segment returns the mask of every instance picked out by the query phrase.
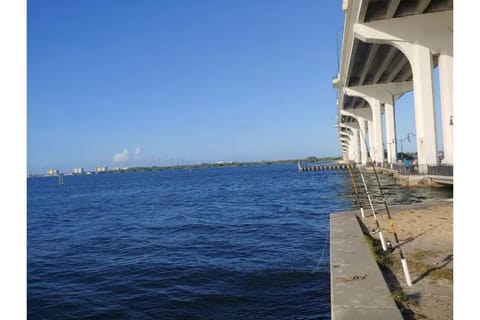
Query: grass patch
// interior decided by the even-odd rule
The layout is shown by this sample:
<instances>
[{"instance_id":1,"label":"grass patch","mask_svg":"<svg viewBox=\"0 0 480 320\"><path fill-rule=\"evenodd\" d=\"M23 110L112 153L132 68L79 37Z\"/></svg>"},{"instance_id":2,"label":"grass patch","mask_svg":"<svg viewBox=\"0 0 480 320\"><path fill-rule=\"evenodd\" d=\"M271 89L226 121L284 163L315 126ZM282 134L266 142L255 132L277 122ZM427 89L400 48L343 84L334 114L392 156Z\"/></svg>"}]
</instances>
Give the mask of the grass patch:
<instances>
[{"instance_id":1,"label":"grass patch","mask_svg":"<svg viewBox=\"0 0 480 320\"><path fill-rule=\"evenodd\" d=\"M402 268L400 260L394 258L390 252L384 252L381 246L380 240L374 238L368 233L368 229L361 223L361 225L367 243L371 253L375 259L385 279L394 301L405 319L416 319L415 314L410 307L418 305L417 301L410 296L406 294L398 283L394 271Z\"/></svg>"},{"instance_id":2,"label":"grass patch","mask_svg":"<svg viewBox=\"0 0 480 320\"><path fill-rule=\"evenodd\" d=\"M397 304L399 306L403 306L401 307L405 308L409 306L417 306L418 304L419 303L401 289L396 290L392 292L392 297Z\"/></svg>"},{"instance_id":3,"label":"grass patch","mask_svg":"<svg viewBox=\"0 0 480 320\"><path fill-rule=\"evenodd\" d=\"M396 290L392 291L391 295L395 303L405 319L426 319L428 318L420 314L416 314L412 311L412 307L418 306L418 302L409 295L406 294L401 288Z\"/></svg>"},{"instance_id":4,"label":"grass patch","mask_svg":"<svg viewBox=\"0 0 480 320\"><path fill-rule=\"evenodd\" d=\"M374 256L377 263L381 268L387 268L394 269L399 267L401 265L396 260L392 258L392 255L388 252L384 252L381 246L381 242L379 240L375 239L368 235L365 235L365 238L368 244L368 246L372 255Z\"/></svg>"}]
</instances>

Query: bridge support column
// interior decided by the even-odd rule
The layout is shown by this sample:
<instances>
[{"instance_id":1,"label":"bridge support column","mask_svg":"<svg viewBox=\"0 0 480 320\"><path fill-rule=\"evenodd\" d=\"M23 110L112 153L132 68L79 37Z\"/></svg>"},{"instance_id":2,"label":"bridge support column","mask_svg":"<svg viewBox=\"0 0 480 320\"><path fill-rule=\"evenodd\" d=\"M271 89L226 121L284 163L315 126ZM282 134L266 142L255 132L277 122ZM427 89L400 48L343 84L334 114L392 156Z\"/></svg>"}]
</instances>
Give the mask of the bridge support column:
<instances>
[{"instance_id":1,"label":"bridge support column","mask_svg":"<svg viewBox=\"0 0 480 320\"><path fill-rule=\"evenodd\" d=\"M361 162L361 151L360 147L359 130L357 129L355 130L353 130L353 145L355 149L355 156L354 160L357 164Z\"/></svg>"},{"instance_id":2,"label":"bridge support column","mask_svg":"<svg viewBox=\"0 0 480 320\"><path fill-rule=\"evenodd\" d=\"M361 163L361 153L362 155L361 147L362 149L361 142L361 136L359 122L358 118L355 118L356 122L346 123L342 123L340 124L340 128L347 128L353 133L351 134L352 140L352 144L355 149L356 152L354 156L350 159L353 160L358 164ZM342 131L342 129L339 130Z\"/></svg>"},{"instance_id":3,"label":"bridge support column","mask_svg":"<svg viewBox=\"0 0 480 320\"><path fill-rule=\"evenodd\" d=\"M450 55L442 53L440 54L438 59L439 71L440 93L441 104L442 122L443 143L444 151L444 163L453 164L453 57Z\"/></svg>"},{"instance_id":4,"label":"bridge support column","mask_svg":"<svg viewBox=\"0 0 480 320\"><path fill-rule=\"evenodd\" d=\"M353 160L353 162L356 156L356 152L355 148L353 144L350 144L349 151L349 160Z\"/></svg>"},{"instance_id":5,"label":"bridge support column","mask_svg":"<svg viewBox=\"0 0 480 320\"><path fill-rule=\"evenodd\" d=\"M363 118L359 117L357 118L359 125L359 135L360 147L361 163L365 165L365 163L366 165L368 160L367 156L366 137L366 120Z\"/></svg>"},{"instance_id":6,"label":"bridge support column","mask_svg":"<svg viewBox=\"0 0 480 320\"><path fill-rule=\"evenodd\" d=\"M375 140L373 120L368 120L370 121L367 121L368 143L368 149L370 160L373 161L374 159L374 152Z\"/></svg>"},{"instance_id":7,"label":"bridge support column","mask_svg":"<svg viewBox=\"0 0 480 320\"><path fill-rule=\"evenodd\" d=\"M394 108L392 104L388 103L384 103L385 115L386 135L387 157L388 163L396 163L397 159L396 137L395 132L395 117Z\"/></svg>"},{"instance_id":8,"label":"bridge support column","mask_svg":"<svg viewBox=\"0 0 480 320\"><path fill-rule=\"evenodd\" d=\"M429 49L418 44L404 44L404 53L407 53L407 57L411 64L413 76L414 94L414 103L416 127L417 148L419 168L420 172L426 171L425 165L438 163L435 108L434 98L433 77L433 63L431 53Z\"/></svg>"},{"instance_id":9,"label":"bridge support column","mask_svg":"<svg viewBox=\"0 0 480 320\"><path fill-rule=\"evenodd\" d=\"M349 116L355 118L358 124L358 128L355 123L355 125L341 124L344 126L359 130L360 150L361 163L366 165L368 160L367 153L367 122L372 122L373 118L372 117L372 112L370 107L367 108L361 108L345 110L341 110L341 115Z\"/></svg>"},{"instance_id":10,"label":"bridge support column","mask_svg":"<svg viewBox=\"0 0 480 320\"><path fill-rule=\"evenodd\" d=\"M385 116L387 159L389 163L396 162L397 158L396 149L395 118L394 113L394 104L395 100L405 93L413 89L413 84L410 80L405 82L383 83L379 84L369 85L355 86L344 88L344 91L347 95L361 97L367 101L371 106L374 106L379 102L384 104ZM384 160L382 151L382 158L374 159L377 161ZM372 108L372 119L374 118L373 111L373 107ZM381 115L380 117L379 123L381 123ZM383 151L383 145L381 147ZM382 130L380 125L380 130Z\"/></svg>"},{"instance_id":11,"label":"bridge support column","mask_svg":"<svg viewBox=\"0 0 480 320\"><path fill-rule=\"evenodd\" d=\"M358 149L355 143L355 137L354 130L351 129L348 131L341 132L340 137L340 141L344 143L348 146L348 156L349 160L351 160L355 161L356 156L358 152Z\"/></svg>"},{"instance_id":12,"label":"bridge support column","mask_svg":"<svg viewBox=\"0 0 480 320\"><path fill-rule=\"evenodd\" d=\"M367 119L368 125L368 142L371 160L379 163L383 163L384 158L383 145L383 133L382 129L381 108L381 102L380 100L362 95L348 88L344 88L345 93L349 95L361 97L368 102L370 108L360 108L363 109L368 109L368 113L369 118ZM351 113L360 114L360 111L355 110Z\"/></svg>"},{"instance_id":13,"label":"bridge support column","mask_svg":"<svg viewBox=\"0 0 480 320\"><path fill-rule=\"evenodd\" d=\"M372 159L378 163L383 163L384 158L383 139L382 123L381 114L381 105L379 100L375 99L369 99L371 104L372 112L373 124L373 130L372 134L374 138L373 143L370 150L373 151Z\"/></svg>"},{"instance_id":14,"label":"bridge support column","mask_svg":"<svg viewBox=\"0 0 480 320\"><path fill-rule=\"evenodd\" d=\"M432 60L432 54L446 54L453 57L453 30L453 11L447 11L383 20L364 23L356 23L353 28L355 36L362 41L372 43L386 43L394 46L404 53L411 65L413 77L418 160L420 172L424 173L426 169L425 165L438 163L434 95L433 91ZM448 101L448 90L443 89L445 96L444 100ZM450 114L445 115L442 108L443 118L449 118Z\"/></svg>"}]
</instances>

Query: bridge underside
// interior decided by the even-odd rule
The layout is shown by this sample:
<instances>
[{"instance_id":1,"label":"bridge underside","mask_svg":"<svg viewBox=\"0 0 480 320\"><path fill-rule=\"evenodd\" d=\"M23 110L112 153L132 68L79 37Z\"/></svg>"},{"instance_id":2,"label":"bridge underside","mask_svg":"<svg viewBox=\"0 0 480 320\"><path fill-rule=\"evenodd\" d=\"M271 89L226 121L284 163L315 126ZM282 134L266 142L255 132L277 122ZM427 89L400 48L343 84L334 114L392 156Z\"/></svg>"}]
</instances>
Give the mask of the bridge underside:
<instances>
[{"instance_id":1,"label":"bridge underside","mask_svg":"<svg viewBox=\"0 0 480 320\"><path fill-rule=\"evenodd\" d=\"M426 165L438 164L438 157L434 103L432 70L439 66L441 87L443 138L447 163L453 163L453 128L447 120L453 118L453 50L453 0L344 0L345 22L343 38L340 71L333 84L339 91L337 100L339 137L344 155L354 155L364 163L368 159L364 156L365 150L351 150L361 148L368 142L369 153L374 162L384 162L384 150L387 150L388 162L396 162L397 142L394 111L395 101L406 92L414 90L415 113L419 162ZM386 127L386 137L384 137L382 126ZM381 121L385 113L385 125ZM344 129L353 125L353 130Z\"/></svg>"}]
</instances>

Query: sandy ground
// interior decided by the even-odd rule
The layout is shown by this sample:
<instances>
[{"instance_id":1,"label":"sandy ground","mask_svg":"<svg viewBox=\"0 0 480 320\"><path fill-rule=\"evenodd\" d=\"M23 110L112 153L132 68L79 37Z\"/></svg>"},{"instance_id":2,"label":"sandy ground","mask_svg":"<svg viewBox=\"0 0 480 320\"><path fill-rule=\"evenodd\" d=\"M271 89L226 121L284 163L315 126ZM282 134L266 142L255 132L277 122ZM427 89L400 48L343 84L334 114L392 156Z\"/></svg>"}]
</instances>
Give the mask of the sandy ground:
<instances>
[{"instance_id":1,"label":"sandy ground","mask_svg":"<svg viewBox=\"0 0 480 320\"><path fill-rule=\"evenodd\" d=\"M401 309L405 319L434 319L438 320L453 319L453 201L439 201L405 206L389 207L392 220L396 230L400 245L407 261L413 286L407 286L401 265L399 252L385 210L377 210L377 216L378 222L386 240L390 241L393 247L393 252L386 254L380 253L378 260L388 285ZM369 214L363 221L373 238L378 239L378 234L371 233L376 226L373 215Z\"/></svg>"}]
</instances>

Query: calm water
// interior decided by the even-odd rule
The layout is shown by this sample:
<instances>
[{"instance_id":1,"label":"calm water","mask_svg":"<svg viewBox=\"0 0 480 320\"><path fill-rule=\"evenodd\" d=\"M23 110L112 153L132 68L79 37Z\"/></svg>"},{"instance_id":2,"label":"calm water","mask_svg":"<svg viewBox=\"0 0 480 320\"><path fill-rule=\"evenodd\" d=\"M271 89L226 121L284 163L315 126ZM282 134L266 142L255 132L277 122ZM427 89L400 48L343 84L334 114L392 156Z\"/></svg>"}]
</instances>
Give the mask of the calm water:
<instances>
[{"instance_id":1,"label":"calm water","mask_svg":"<svg viewBox=\"0 0 480 320\"><path fill-rule=\"evenodd\" d=\"M330 319L330 290L328 246L329 213L351 209L351 185L346 171L297 172L296 165L272 165L255 167L206 169L64 177L65 185L59 186L57 177L28 179L28 265L28 319L71 319L75 318L108 319ZM388 192L396 194L411 194L404 199L428 197L425 190L412 193L392 186ZM435 191L433 196L446 197L444 193Z\"/></svg>"}]
</instances>

